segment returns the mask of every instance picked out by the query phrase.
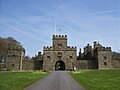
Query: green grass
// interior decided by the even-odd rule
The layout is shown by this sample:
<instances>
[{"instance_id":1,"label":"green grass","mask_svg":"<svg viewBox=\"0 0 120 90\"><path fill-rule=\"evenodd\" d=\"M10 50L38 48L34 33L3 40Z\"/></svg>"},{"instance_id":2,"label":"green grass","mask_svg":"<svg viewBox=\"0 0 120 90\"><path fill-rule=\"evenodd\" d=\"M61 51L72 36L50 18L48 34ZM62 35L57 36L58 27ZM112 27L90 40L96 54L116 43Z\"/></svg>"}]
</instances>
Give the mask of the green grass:
<instances>
[{"instance_id":1,"label":"green grass","mask_svg":"<svg viewBox=\"0 0 120 90\"><path fill-rule=\"evenodd\" d=\"M70 75L77 81L86 89L84 90L120 90L120 69L116 70L87 70L75 72L71 72Z\"/></svg>"},{"instance_id":2,"label":"green grass","mask_svg":"<svg viewBox=\"0 0 120 90\"><path fill-rule=\"evenodd\" d=\"M0 72L0 90L22 90L27 86L42 78L49 73L40 71L35 71L33 72Z\"/></svg>"}]
</instances>

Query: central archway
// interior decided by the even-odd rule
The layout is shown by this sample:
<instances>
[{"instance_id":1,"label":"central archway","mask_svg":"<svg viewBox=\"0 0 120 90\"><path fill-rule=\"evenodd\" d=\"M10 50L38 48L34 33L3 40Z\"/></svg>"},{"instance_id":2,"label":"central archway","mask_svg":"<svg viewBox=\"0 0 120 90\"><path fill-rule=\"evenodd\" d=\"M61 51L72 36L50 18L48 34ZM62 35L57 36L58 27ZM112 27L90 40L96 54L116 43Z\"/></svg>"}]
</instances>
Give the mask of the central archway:
<instances>
[{"instance_id":1,"label":"central archway","mask_svg":"<svg viewBox=\"0 0 120 90\"><path fill-rule=\"evenodd\" d=\"M65 63L61 60L60 60L56 62L55 66L55 70L65 70Z\"/></svg>"}]
</instances>

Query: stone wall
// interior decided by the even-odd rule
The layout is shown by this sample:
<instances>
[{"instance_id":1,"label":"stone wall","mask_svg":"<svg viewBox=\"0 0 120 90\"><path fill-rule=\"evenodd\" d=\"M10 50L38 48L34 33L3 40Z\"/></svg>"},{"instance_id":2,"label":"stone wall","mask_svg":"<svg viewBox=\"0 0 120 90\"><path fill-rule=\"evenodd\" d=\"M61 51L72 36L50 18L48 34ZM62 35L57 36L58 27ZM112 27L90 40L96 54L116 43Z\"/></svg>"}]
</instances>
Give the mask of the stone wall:
<instances>
[{"instance_id":1,"label":"stone wall","mask_svg":"<svg viewBox=\"0 0 120 90\"><path fill-rule=\"evenodd\" d=\"M43 60L43 66L45 70L55 70L55 66L56 62L58 62L60 60L64 62L65 64L66 69L68 70L69 69L74 69L72 68L76 66L76 50L72 51L50 51L46 50L48 51L44 51ZM59 55L60 52L62 55Z\"/></svg>"},{"instance_id":2,"label":"stone wall","mask_svg":"<svg viewBox=\"0 0 120 90\"><path fill-rule=\"evenodd\" d=\"M5 65L5 63L0 63L0 71L5 71L6 70Z\"/></svg>"},{"instance_id":3,"label":"stone wall","mask_svg":"<svg viewBox=\"0 0 120 90\"><path fill-rule=\"evenodd\" d=\"M104 47L100 44L96 42L94 42L94 46L93 49L88 43L87 45L84 49L84 51L85 52L81 53L81 48L80 50L78 58L77 57L77 53L76 55L77 48L72 46L71 47L67 45L67 35L53 35L52 40L52 46L48 47L44 47L43 51L43 55L42 56L40 51L37 56L33 57L32 60L24 60L25 58L25 49L23 48L13 46L8 48L7 54L5 58L5 63L4 68L6 68L8 70L43 70L41 69L48 70L56 70L57 64L62 64L62 66L60 65L58 65L58 67L61 66L63 69L63 66L65 66L64 70L71 70L75 67L77 67L77 69L96 69L113 68L120 68L120 53L115 53L117 52L112 53L111 47ZM1 68L0 70L2 70L3 66L1 64Z\"/></svg>"},{"instance_id":4,"label":"stone wall","mask_svg":"<svg viewBox=\"0 0 120 90\"><path fill-rule=\"evenodd\" d=\"M111 62L112 60L112 54L111 47L105 47L101 46L103 47L98 47L95 49L94 50L94 59L98 61L98 69L107 69L112 68Z\"/></svg>"},{"instance_id":5,"label":"stone wall","mask_svg":"<svg viewBox=\"0 0 120 90\"><path fill-rule=\"evenodd\" d=\"M118 59L119 60L115 59L115 61L113 58L112 63L112 68L120 68L120 60Z\"/></svg>"},{"instance_id":6,"label":"stone wall","mask_svg":"<svg viewBox=\"0 0 120 90\"><path fill-rule=\"evenodd\" d=\"M42 61L38 60L23 60L22 70L42 70L43 68L43 61L41 60Z\"/></svg>"},{"instance_id":7,"label":"stone wall","mask_svg":"<svg viewBox=\"0 0 120 90\"><path fill-rule=\"evenodd\" d=\"M115 68L120 68L120 53L114 52L112 52L112 60L111 64L112 62L112 67Z\"/></svg>"},{"instance_id":8,"label":"stone wall","mask_svg":"<svg viewBox=\"0 0 120 90\"><path fill-rule=\"evenodd\" d=\"M21 64L21 60L22 61L25 54L25 52L23 48L15 47L10 47L7 52L6 61L5 59L6 63L5 62L7 70L20 70L22 62Z\"/></svg>"},{"instance_id":9,"label":"stone wall","mask_svg":"<svg viewBox=\"0 0 120 90\"><path fill-rule=\"evenodd\" d=\"M98 67L97 62L94 60L77 60L77 69L97 69Z\"/></svg>"},{"instance_id":10,"label":"stone wall","mask_svg":"<svg viewBox=\"0 0 120 90\"><path fill-rule=\"evenodd\" d=\"M23 59L22 70L34 70L34 60L24 60Z\"/></svg>"},{"instance_id":11,"label":"stone wall","mask_svg":"<svg viewBox=\"0 0 120 90\"><path fill-rule=\"evenodd\" d=\"M60 61L64 66L65 64L65 70L70 70L74 68L72 67L76 67L76 62L77 58L76 51L76 47L73 47L67 46L67 36L65 35L58 35L60 36L56 35L53 35L53 43L52 41L53 45L50 47L44 47L43 52L43 69L48 70L56 70L56 64Z\"/></svg>"},{"instance_id":12,"label":"stone wall","mask_svg":"<svg viewBox=\"0 0 120 90\"><path fill-rule=\"evenodd\" d=\"M97 51L98 57L98 68L101 69L106 69L104 68L108 69L106 68L112 68L111 62L112 60L112 54L111 49L107 48L109 49L106 48L106 49L101 48L103 49L98 49L98 53Z\"/></svg>"},{"instance_id":13,"label":"stone wall","mask_svg":"<svg viewBox=\"0 0 120 90\"><path fill-rule=\"evenodd\" d=\"M34 63L34 70L43 70L43 60L35 60Z\"/></svg>"}]
</instances>

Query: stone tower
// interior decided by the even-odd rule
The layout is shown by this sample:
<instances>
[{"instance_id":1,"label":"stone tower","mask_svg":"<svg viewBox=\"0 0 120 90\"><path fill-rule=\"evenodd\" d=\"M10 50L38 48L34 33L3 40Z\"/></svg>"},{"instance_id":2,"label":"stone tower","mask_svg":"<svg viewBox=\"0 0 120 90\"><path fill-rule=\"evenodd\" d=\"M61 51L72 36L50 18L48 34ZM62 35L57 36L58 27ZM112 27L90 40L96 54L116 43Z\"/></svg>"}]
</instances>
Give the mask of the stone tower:
<instances>
[{"instance_id":1,"label":"stone tower","mask_svg":"<svg viewBox=\"0 0 120 90\"><path fill-rule=\"evenodd\" d=\"M8 48L6 60L6 68L9 70L22 70L22 62L24 58L25 53L25 49L20 47L12 46Z\"/></svg>"},{"instance_id":2,"label":"stone tower","mask_svg":"<svg viewBox=\"0 0 120 90\"><path fill-rule=\"evenodd\" d=\"M43 69L46 70L72 70L75 66L76 68L76 61L77 57L76 52L76 47L73 47L67 46L67 35L53 35L52 42L52 46L50 47L44 47L43 52Z\"/></svg>"},{"instance_id":3,"label":"stone tower","mask_svg":"<svg viewBox=\"0 0 120 90\"><path fill-rule=\"evenodd\" d=\"M104 69L107 68L105 69L112 68L111 64L112 58L112 54L111 47L104 47L98 43L99 44L95 43L94 44L94 48L95 50L94 51L95 57L97 61L98 65L98 69Z\"/></svg>"},{"instance_id":4,"label":"stone tower","mask_svg":"<svg viewBox=\"0 0 120 90\"><path fill-rule=\"evenodd\" d=\"M111 66L112 56L111 48L109 47L105 47L107 48L104 47L102 48L98 48L98 67L99 69L112 68Z\"/></svg>"}]
</instances>

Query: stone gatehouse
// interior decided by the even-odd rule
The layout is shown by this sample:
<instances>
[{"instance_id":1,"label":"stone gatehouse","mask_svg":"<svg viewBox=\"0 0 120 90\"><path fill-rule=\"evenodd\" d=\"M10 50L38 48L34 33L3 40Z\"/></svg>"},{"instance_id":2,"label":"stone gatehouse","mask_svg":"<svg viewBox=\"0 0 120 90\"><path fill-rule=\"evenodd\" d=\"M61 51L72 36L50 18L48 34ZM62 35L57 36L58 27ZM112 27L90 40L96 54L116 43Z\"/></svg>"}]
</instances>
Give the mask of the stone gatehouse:
<instances>
[{"instance_id":1,"label":"stone gatehouse","mask_svg":"<svg viewBox=\"0 0 120 90\"><path fill-rule=\"evenodd\" d=\"M67 35L53 35L52 40L52 46L48 47L49 46L45 47L44 46L43 55L43 69L46 70L72 70L75 66L76 68L76 62L77 58L76 55L77 57L76 51L77 51L76 47L70 46L67 45Z\"/></svg>"},{"instance_id":2,"label":"stone gatehouse","mask_svg":"<svg viewBox=\"0 0 120 90\"><path fill-rule=\"evenodd\" d=\"M67 43L67 35L53 35L52 38L52 46L47 46L43 48L43 54L40 52L38 52L38 55L37 55L30 60L27 60L25 57L25 49L23 48L18 47L14 46L10 46L8 50L5 58L5 62L4 63L0 63L1 67L0 70L4 70L2 69L6 68L6 70L72 70L76 68L77 69L101 69L116 68L120 68L120 53L112 52L111 47L105 47L100 44L100 43L95 41L92 46L89 44L88 44L84 47L84 51L82 53L80 48L79 55L77 55L77 48L74 46L68 46Z\"/></svg>"}]
</instances>

